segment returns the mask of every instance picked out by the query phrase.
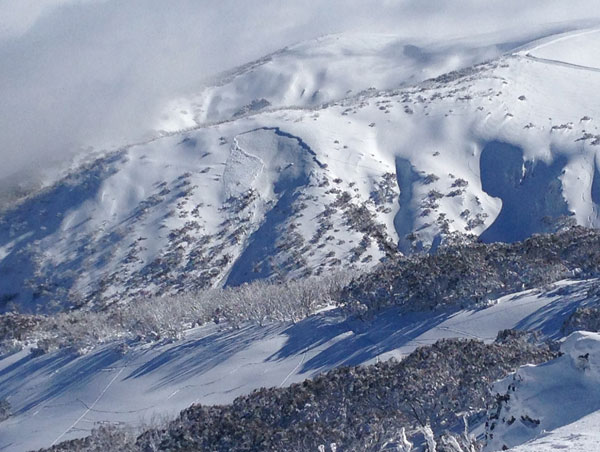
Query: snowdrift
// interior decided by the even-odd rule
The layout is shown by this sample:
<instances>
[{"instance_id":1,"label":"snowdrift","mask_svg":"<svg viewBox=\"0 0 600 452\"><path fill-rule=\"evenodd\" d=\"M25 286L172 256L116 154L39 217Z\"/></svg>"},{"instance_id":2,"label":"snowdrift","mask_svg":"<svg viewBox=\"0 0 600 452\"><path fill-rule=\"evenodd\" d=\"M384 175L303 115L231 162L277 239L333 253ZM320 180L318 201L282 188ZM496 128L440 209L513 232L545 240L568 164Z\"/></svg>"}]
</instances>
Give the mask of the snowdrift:
<instances>
[{"instance_id":1,"label":"snowdrift","mask_svg":"<svg viewBox=\"0 0 600 452\"><path fill-rule=\"evenodd\" d=\"M488 442L485 450L492 451L501 450L505 446L510 448L534 439L535 448L529 449L525 443L520 450L544 450L542 446L546 442L548 449L552 448L552 439L553 431L569 424L586 425L596 419L600 404L600 333L576 332L568 336L561 345L561 350L565 355L543 365L522 367L514 374L495 384L493 389L498 393L498 403L496 412L491 414L487 431ZM597 423L588 433L595 446L587 450L597 449L600 439L591 433L598 432ZM548 434L550 439L543 441Z\"/></svg>"}]
</instances>

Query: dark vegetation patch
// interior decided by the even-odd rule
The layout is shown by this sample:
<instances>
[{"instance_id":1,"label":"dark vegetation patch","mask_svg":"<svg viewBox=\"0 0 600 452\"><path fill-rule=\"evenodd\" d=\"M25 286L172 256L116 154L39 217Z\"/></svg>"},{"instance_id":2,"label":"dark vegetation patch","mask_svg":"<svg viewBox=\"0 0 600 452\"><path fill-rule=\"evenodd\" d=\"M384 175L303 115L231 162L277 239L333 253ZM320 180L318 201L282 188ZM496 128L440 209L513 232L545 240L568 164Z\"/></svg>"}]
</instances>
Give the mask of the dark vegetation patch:
<instances>
[{"instance_id":1,"label":"dark vegetation patch","mask_svg":"<svg viewBox=\"0 0 600 452\"><path fill-rule=\"evenodd\" d=\"M342 297L345 306L353 313L362 315L390 306L400 306L412 311L433 310L448 307L473 306L507 294L545 285L570 277L594 277L600 272L600 231L578 227L574 227L564 231L551 234L535 235L525 241L510 244L500 243L485 244L477 241L475 237L457 234L449 235L446 244L441 246L435 254L423 254L391 257L372 271L359 276L344 290Z\"/></svg>"}]
</instances>

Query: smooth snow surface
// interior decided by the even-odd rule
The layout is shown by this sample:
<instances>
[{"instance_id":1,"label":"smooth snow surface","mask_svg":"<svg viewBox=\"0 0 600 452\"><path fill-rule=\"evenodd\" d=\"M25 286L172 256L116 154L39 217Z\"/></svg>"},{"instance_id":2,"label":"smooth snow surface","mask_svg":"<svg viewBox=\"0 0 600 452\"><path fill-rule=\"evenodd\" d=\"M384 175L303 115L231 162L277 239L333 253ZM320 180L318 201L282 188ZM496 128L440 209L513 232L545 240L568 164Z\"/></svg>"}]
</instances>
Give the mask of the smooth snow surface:
<instances>
[{"instance_id":1,"label":"smooth snow surface","mask_svg":"<svg viewBox=\"0 0 600 452\"><path fill-rule=\"evenodd\" d=\"M510 449L516 452L554 452L559 451L582 452L591 452L600 450L600 411L596 411L571 424L559 428L543 434L537 439L528 442L520 446Z\"/></svg>"},{"instance_id":2,"label":"smooth snow surface","mask_svg":"<svg viewBox=\"0 0 600 452\"><path fill-rule=\"evenodd\" d=\"M600 64L597 57L600 53L600 40L597 38L600 31L595 29L586 31L573 33L568 34L564 37L544 42L539 45L528 50L526 55L543 60L549 63L563 64L570 67L585 70L596 70L600 71Z\"/></svg>"},{"instance_id":3,"label":"smooth snow surface","mask_svg":"<svg viewBox=\"0 0 600 452\"><path fill-rule=\"evenodd\" d=\"M64 350L35 357L26 351L3 357L0 363L0 398L6 397L16 414L0 424L0 450L18 451L47 446L54 442L87 435L93 427L105 422L136 426L152 422L154 418L171 417L192 403L216 404L229 403L238 395L248 393L257 388L288 385L341 365L355 365L395 357L400 359L420 345L429 345L442 338L461 337L492 341L500 330L508 328L539 329L548 337L559 337L561 324L574 308L595 301L587 297L588 290L598 281L563 281L544 291L531 290L501 298L485 309L399 315L395 309L387 310L370 322L346 321L337 310L327 310L295 324L258 326L250 325L234 330L219 330L214 324L189 331L181 341L153 345L131 344L128 349L119 343L109 344L83 356Z\"/></svg>"}]
</instances>

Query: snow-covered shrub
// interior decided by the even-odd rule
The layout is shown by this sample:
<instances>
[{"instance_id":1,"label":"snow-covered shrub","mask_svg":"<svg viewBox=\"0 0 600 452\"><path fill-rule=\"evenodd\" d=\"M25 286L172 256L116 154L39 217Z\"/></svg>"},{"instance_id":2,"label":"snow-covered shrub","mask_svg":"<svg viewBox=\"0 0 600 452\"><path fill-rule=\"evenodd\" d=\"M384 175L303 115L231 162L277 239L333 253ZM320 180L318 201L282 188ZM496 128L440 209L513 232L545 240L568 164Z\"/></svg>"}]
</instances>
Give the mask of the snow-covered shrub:
<instances>
[{"instance_id":1,"label":"snow-covered shrub","mask_svg":"<svg viewBox=\"0 0 600 452\"><path fill-rule=\"evenodd\" d=\"M91 435L84 438L65 441L46 450L57 452L71 452L75 451L96 452L103 452L112 451L127 452L140 451L134 444L135 436L131 431L111 425L103 425L98 428L91 431Z\"/></svg>"},{"instance_id":2,"label":"snow-covered shrub","mask_svg":"<svg viewBox=\"0 0 600 452\"><path fill-rule=\"evenodd\" d=\"M386 173L382 175L381 180L375 182L374 189L370 194L370 198L376 205L391 204L397 201L398 195L397 177L395 173Z\"/></svg>"},{"instance_id":3,"label":"snow-covered shrub","mask_svg":"<svg viewBox=\"0 0 600 452\"><path fill-rule=\"evenodd\" d=\"M484 302L489 299L529 288L542 286L568 277L597 275L600 271L600 231L576 227L554 234L536 235L522 242L510 244L499 243L487 244L476 242L471 239L459 240L454 236L433 255L394 256L378 266L372 272L361 275L351 283L342 295L345 305L351 308L355 305L377 310L390 305L399 305L411 310L437 309L446 306L467 306Z\"/></svg>"},{"instance_id":4,"label":"snow-covered shrub","mask_svg":"<svg viewBox=\"0 0 600 452\"><path fill-rule=\"evenodd\" d=\"M120 338L134 338L150 341L179 338L183 331L197 325L201 325L212 321L232 327L238 327L247 322L263 323L301 320L321 308L339 302L339 295L352 276L350 272L330 273L319 278L307 278L279 283L259 281L237 287L168 296L140 299L124 304L114 304L101 311L76 310L48 316L34 316L11 314L0 316L0 344L3 348L12 347L14 342L35 344L41 354L61 348L72 347L83 353L101 343Z\"/></svg>"},{"instance_id":5,"label":"snow-covered shrub","mask_svg":"<svg viewBox=\"0 0 600 452\"><path fill-rule=\"evenodd\" d=\"M12 339L19 341L26 337L28 332L37 327L43 320L43 316L17 314L15 313L9 313L0 315L0 342Z\"/></svg>"},{"instance_id":6,"label":"snow-covered shrub","mask_svg":"<svg viewBox=\"0 0 600 452\"><path fill-rule=\"evenodd\" d=\"M462 436L460 436L450 433L445 433L438 439L436 451L439 452L475 452L481 450L481 445L477 443L472 439L466 439Z\"/></svg>"},{"instance_id":7,"label":"snow-covered shrub","mask_svg":"<svg viewBox=\"0 0 600 452\"><path fill-rule=\"evenodd\" d=\"M455 188L462 188L468 186L468 181L465 180L461 178L458 178L453 182L452 187Z\"/></svg>"},{"instance_id":8,"label":"snow-covered shrub","mask_svg":"<svg viewBox=\"0 0 600 452\"><path fill-rule=\"evenodd\" d=\"M575 331L582 331L600 332L600 307L596 306L594 307L579 307L567 318L562 327L563 333L567 335Z\"/></svg>"},{"instance_id":9,"label":"snow-covered shrub","mask_svg":"<svg viewBox=\"0 0 600 452\"><path fill-rule=\"evenodd\" d=\"M428 185L437 181L441 178L435 174L433 173L429 173L423 180L423 184L426 185Z\"/></svg>"},{"instance_id":10,"label":"snow-covered shrub","mask_svg":"<svg viewBox=\"0 0 600 452\"><path fill-rule=\"evenodd\" d=\"M1 422L9 418L12 414L12 409L10 403L5 399L0 399L0 422Z\"/></svg>"},{"instance_id":11,"label":"snow-covered shrub","mask_svg":"<svg viewBox=\"0 0 600 452\"><path fill-rule=\"evenodd\" d=\"M413 443L408 440L406 435L406 431L403 426L396 435L397 436L391 440L390 443L383 444L385 449L389 444L393 446L397 452L411 452L413 447Z\"/></svg>"},{"instance_id":12,"label":"snow-covered shrub","mask_svg":"<svg viewBox=\"0 0 600 452\"><path fill-rule=\"evenodd\" d=\"M437 444L435 440L435 436L429 424L428 424L423 427L422 426L421 432L423 433L427 446L427 452L436 452L437 450Z\"/></svg>"}]
</instances>

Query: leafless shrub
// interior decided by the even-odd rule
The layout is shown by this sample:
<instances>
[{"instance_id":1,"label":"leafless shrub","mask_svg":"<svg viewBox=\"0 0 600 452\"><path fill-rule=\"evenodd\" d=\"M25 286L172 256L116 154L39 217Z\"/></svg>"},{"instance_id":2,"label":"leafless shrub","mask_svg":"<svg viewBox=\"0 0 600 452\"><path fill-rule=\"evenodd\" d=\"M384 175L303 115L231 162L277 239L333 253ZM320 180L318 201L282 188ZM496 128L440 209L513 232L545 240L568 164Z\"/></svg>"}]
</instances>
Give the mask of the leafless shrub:
<instances>
[{"instance_id":1,"label":"leafless shrub","mask_svg":"<svg viewBox=\"0 0 600 452\"><path fill-rule=\"evenodd\" d=\"M23 316L16 314L0 316L0 331L4 331L0 341L2 348L13 347L15 343L36 345L39 352L46 352L61 348L72 347L84 353L101 343L123 338L130 338L149 341L179 338L186 329L210 322L220 323L236 328L247 322L257 322L263 324L272 322L299 321L319 309L337 303L341 292L353 275L349 272L339 272L316 278L307 278L279 283L259 281L237 287L168 296L139 299L128 303L116 303L101 311L78 310L47 316ZM25 329L18 326L27 324L29 328Z\"/></svg>"}]
</instances>

